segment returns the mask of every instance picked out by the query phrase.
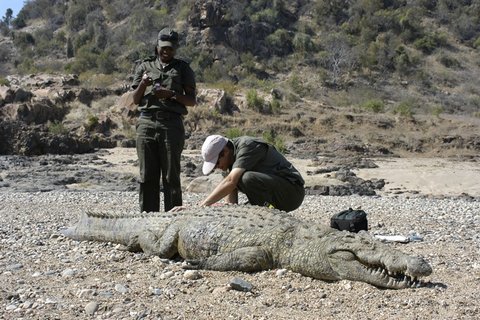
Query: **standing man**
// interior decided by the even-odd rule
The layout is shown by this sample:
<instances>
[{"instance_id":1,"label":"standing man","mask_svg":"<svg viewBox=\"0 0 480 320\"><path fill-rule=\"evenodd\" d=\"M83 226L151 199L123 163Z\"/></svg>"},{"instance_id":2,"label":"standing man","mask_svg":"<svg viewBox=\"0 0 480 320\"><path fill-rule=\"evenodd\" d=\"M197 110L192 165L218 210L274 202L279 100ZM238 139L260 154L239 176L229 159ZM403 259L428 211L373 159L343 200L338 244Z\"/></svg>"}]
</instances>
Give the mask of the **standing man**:
<instances>
[{"instance_id":1,"label":"standing man","mask_svg":"<svg viewBox=\"0 0 480 320\"><path fill-rule=\"evenodd\" d=\"M140 168L140 184L139 199L141 211L151 212L160 210L160 177L162 179L164 198L164 210L167 211L174 207L182 205L182 194L180 178L180 161L185 139L183 116L187 114L187 106L194 106L196 102L196 85L194 73L187 62L175 58L176 49L178 45L178 33L170 28L164 28L159 32L155 50L156 55L146 59L136 67L132 86L134 103L139 105L140 116L137 125L137 132L136 145Z\"/></svg>"},{"instance_id":2,"label":"standing man","mask_svg":"<svg viewBox=\"0 0 480 320\"><path fill-rule=\"evenodd\" d=\"M215 169L219 169L230 172L211 193L207 198L200 203L201 206L209 206L227 196L227 203L238 203L238 190L246 194L250 204L262 206L272 206L280 210L289 211L297 209L303 201L305 193L303 178L296 168L280 153L271 145L259 139L245 136L230 140L220 135L212 135L207 137L202 147L203 167L203 173L208 174Z\"/></svg>"}]
</instances>

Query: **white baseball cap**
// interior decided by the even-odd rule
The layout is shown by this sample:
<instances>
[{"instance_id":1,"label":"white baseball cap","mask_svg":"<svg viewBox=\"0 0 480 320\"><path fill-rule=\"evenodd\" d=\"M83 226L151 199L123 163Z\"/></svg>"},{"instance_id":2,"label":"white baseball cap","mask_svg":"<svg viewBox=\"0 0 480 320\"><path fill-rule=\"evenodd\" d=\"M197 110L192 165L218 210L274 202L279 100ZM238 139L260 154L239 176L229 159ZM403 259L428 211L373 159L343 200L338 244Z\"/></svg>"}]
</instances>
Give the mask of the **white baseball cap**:
<instances>
[{"instance_id":1,"label":"white baseball cap","mask_svg":"<svg viewBox=\"0 0 480 320\"><path fill-rule=\"evenodd\" d=\"M204 175L208 175L215 167L217 163L218 159L220 153L227 144L228 143L228 139L220 135L209 135L205 140L202 146L202 157L204 161L202 170Z\"/></svg>"}]
</instances>

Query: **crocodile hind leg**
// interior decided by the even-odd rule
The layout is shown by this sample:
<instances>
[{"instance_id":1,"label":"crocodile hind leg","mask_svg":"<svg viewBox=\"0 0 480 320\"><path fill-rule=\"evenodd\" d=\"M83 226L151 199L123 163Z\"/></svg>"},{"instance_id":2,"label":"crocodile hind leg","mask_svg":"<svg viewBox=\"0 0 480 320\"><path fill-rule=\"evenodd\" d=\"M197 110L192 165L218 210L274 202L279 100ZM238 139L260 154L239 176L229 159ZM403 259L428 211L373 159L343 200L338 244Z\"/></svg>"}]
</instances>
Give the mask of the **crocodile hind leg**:
<instances>
[{"instance_id":1,"label":"crocodile hind leg","mask_svg":"<svg viewBox=\"0 0 480 320\"><path fill-rule=\"evenodd\" d=\"M231 271L231 270L247 272L253 272L271 269L274 268L274 262L271 253L267 250L258 246L252 247L243 247L227 253L221 253L204 259L194 260L188 260L186 261L188 265L184 268L191 269L203 269L221 271Z\"/></svg>"}]
</instances>

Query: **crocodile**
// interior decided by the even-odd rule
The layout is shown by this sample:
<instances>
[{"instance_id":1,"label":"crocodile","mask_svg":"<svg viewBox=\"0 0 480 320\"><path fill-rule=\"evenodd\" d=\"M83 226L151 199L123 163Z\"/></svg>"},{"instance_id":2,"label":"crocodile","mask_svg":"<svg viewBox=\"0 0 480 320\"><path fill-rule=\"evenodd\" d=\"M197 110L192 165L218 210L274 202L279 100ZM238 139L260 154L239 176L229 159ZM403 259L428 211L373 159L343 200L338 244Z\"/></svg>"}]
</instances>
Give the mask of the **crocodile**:
<instances>
[{"instance_id":1,"label":"crocodile","mask_svg":"<svg viewBox=\"0 0 480 320\"><path fill-rule=\"evenodd\" d=\"M75 226L61 230L62 234L70 239L110 242L124 245L128 250L171 259L179 256L184 259L186 268L222 271L231 271L254 272L278 268L287 269L305 276L326 281L348 280L365 282L380 288L395 289L426 286L430 284L421 279L432 273L432 268L423 258L408 255L386 244L372 238L367 232L353 233L337 230L322 224L300 220L291 214L274 209L248 205L229 205L216 207L197 207L178 212L152 213L84 213Z\"/></svg>"}]
</instances>

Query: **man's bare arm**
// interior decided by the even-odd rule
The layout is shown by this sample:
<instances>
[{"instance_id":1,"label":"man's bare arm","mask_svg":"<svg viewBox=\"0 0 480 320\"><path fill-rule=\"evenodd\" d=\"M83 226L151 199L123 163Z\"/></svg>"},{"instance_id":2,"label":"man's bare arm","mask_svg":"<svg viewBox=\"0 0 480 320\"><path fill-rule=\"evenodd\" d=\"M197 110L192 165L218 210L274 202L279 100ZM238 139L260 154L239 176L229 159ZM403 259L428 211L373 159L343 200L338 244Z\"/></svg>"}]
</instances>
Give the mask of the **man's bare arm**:
<instances>
[{"instance_id":1,"label":"man's bare arm","mask_svg":"<svg viewBox=\"0 0 480 320\"><path fill-rule=\"evenodd\" d=\"M213 204L220 200L229 195L229 200L231 199L230 196L233 193L237 193L237 186L239 181L241 177L245 171L245 169L238 168L234 168L220 183L212 192L207 198L200 203L201 206L208 206Z\"/></svg>"}]
</instances>

